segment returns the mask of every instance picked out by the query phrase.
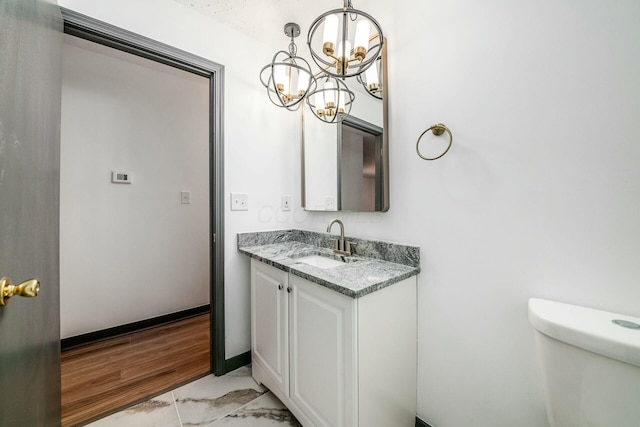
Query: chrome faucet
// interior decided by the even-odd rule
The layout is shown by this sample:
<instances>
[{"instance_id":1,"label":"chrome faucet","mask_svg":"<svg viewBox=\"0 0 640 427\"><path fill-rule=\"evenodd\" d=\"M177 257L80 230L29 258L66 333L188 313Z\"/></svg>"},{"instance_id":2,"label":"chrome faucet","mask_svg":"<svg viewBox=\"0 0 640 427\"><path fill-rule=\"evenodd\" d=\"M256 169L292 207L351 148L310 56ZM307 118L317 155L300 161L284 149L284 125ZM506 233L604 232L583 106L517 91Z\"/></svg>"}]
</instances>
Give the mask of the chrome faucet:
<instances>
[{"instance_id":1,"label":"chrome faucet","mask_svg":"<svg viewBox=\"0 0 640 427\"><path fill-rule=\"evenodd\" d=\"M340 228L340 239L336 239L334 242L334 253L345 256L352 256L351 247L351 242L344 240L344 226L342 222L338 219L333 219L329 224L327 228L327 233L330 233L332 227L334 223L338 224Z\"/></svg>"}]
</instances>

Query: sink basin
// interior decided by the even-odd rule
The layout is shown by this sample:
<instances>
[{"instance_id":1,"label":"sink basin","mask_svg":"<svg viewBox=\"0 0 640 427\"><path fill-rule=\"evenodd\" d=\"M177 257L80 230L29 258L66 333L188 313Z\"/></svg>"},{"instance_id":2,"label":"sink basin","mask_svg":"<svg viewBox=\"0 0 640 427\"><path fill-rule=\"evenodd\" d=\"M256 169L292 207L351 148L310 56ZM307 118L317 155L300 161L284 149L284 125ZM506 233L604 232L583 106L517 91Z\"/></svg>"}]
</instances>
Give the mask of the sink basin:
<instances>
[{"instance_id":1,"label":"sink basin","mask_svg":"<svg viewBox=\"0 0 640 427\"><path fill-rule=\"evenodd\" d=\"M337 266L344 265L344 262L334 259L323 256L317 255L313 255L309 256L297 258L294 261L303 263L323 269L332 268Z\"/></svg>"}]
</instances>

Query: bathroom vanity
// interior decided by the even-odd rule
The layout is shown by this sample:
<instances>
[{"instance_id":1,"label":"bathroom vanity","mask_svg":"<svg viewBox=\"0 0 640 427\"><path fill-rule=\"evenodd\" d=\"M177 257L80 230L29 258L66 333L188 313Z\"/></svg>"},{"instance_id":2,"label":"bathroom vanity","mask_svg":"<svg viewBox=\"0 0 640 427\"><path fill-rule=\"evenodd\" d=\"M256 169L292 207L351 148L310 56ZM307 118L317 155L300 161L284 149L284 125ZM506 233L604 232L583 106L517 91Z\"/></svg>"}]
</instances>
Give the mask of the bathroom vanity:
<instances>
[{"instance_id":1,"label":"bathroom vanity","mask_svg":"<svg viewBox=\"0 0 640 427\"><path fill-rule=\"evenodd\" d=\"M285 404L304 426L414 426L416 413L416 276L419 271L419 248L382 242L350 239L355 248L353 257L336 256L333 251L333 236L298 230L287 230L274 232L238 234L239 251L251 257L251 317L253 377L267 387Z\"/></svg>"}]
</instances>

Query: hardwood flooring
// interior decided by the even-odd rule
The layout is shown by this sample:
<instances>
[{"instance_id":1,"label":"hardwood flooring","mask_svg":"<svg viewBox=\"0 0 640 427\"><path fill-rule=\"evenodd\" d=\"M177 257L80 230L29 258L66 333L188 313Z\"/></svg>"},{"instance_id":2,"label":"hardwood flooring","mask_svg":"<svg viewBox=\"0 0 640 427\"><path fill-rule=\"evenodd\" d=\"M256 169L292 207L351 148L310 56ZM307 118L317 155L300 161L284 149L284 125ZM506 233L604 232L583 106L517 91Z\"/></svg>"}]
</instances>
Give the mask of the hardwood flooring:
<instances>
[{"instance_id":1,"label":"hardwood flooring","mask_svg":"<svg viewBox=\"0 0 640 427\"><path fill-rule=\"evenodd\" d=\"M62 397L62 427L79 425L100 415L113 412L118 409L142 400L209 373L210 369L209 341L210 343L209 314L199 316L101 342L62 352L61 363Z\"/></svg>"}]
</instances>

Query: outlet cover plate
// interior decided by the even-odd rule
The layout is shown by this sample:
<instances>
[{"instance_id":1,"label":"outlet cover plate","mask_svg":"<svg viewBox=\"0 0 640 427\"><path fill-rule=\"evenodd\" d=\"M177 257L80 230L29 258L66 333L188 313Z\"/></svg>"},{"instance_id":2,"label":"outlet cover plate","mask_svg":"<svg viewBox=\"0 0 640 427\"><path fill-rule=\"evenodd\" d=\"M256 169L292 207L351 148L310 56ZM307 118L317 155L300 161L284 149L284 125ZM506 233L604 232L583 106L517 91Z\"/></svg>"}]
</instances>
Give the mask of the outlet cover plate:
<instances>
[{"instance_id":1,"label":"outlet cover plate","mask_svg":"<svg viewBox=\"0 0 640 427\"><path fill-rule=\"evenodd\" d=\"M284 211L290 211L291 209L291 196L289 195L282 195L281 200L281 209Z\"/></svg>"},{"instance_id":2,"label":"outlet cover plate","mask_svg":"<svg viewBox=\"0 0 640 427\"><path fill-rule=\"evenodd\" d=\"M181 194L181 204L188 204L192 203L190 201L191 192L189 191L181 191L180 196Z\"/></svg>"},{"instance_id":3,"label":"outlet cover plate","mask_svg":"<svg viewBox=\"0 0 640 427\"><path fill-rule=\"evenodd\" d=\"M231 211L248 211L248 193L231 193Z\"/></svg>"}]
</instances>

